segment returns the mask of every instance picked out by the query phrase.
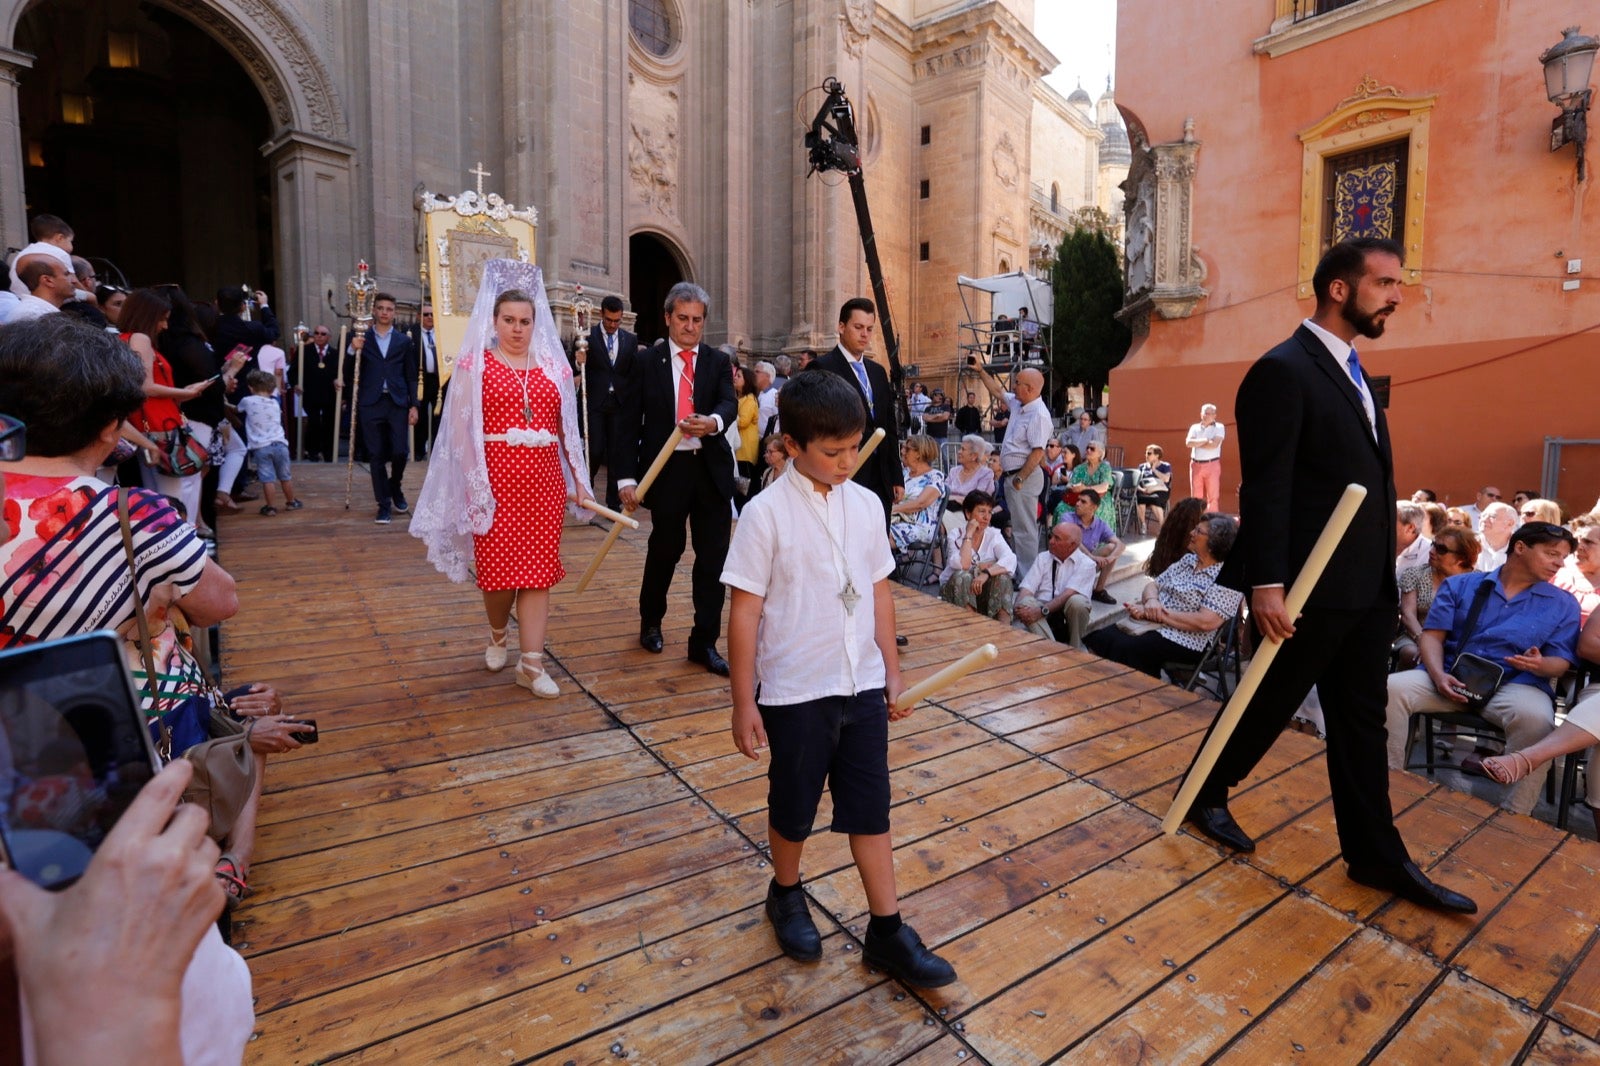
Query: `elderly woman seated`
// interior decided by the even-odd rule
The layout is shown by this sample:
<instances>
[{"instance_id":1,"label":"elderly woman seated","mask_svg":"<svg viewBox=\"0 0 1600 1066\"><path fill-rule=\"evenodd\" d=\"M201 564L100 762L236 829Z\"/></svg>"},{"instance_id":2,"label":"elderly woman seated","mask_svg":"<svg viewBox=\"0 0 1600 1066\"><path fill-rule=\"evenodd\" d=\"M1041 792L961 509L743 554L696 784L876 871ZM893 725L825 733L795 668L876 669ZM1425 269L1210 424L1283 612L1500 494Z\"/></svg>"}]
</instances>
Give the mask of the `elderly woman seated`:
<instances>
[{"instance_id":1,"label":"elderly woman seated","mask_svg":"<svg viewBox=\"0 0 1600 1066\"><path fill-rule=\"evenodd\" d=\"M945 553L946 564L941 576L941 597L948 602L973 610L1003 622L1009 622L1014 594L1015 555L1001 533L990 525L994 502L994 498L981 491L972 491L963 500L963 512L967 520L964 526L949 535Z\"/></svg>"},{"instance_id":2,"label":"elderly woman seated","mask_svg":"<svg viewBox=\"0 0 1600 1066\"><path fill-rule=\"evenodd\" d=\"M976 490L992 496L995 491L995 477L987 462L994 449L992 443L978 434L967 434L961 438L956 465L949 470L946 477L947 505L944 521L945 534L958 530L963 524L961 505L966 495Z\"/></svg>"},{"instance_id":3,"label":"elderly woman seated","mask_svg":"<svg viewBox=\"0 0 1600 1066\"><path fill-rule=\"evenodd\" d=\"M1158 677L1165 663L1197 664L1212 633L1238 612L1243 594L1216 584L1216 578L1234 542L1238 527L1233 517L1208 513L1189 535L1189 551L1145 588L1139 602L1128 606L1129 616L1137 621L1156 623L1157 628L1134 635L1117 627L1103 627L1085 636L1085 646L1096 654Z\"/></svg>"},{"instance_id":4,"label":"elderly woman seated","mask_svg":"<svg viewBox=\"0 0 1600 1066\"><path fill-rule=\"evenodd\" d=\"M945 482L944 474L935 467L939 453L938 445L926 435L914 435L907 438L902 447L902 454L905 466L904 493L900 501L893 505L890 512L890 533L896 551L903 551L912 546L930 544L937 541Z\"/></svg>"}]
</instances>

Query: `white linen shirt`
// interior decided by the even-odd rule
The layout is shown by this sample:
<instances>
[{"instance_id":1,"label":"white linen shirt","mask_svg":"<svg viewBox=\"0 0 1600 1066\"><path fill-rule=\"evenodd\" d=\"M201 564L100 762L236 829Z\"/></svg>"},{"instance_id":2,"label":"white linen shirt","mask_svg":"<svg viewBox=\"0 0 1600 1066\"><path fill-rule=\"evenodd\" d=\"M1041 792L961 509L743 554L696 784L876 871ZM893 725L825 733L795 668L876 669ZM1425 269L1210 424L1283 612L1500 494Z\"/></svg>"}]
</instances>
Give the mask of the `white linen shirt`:
<instances>
[{"instance_id":1,"label":"white linen shirt","mask_svg":"<svg viewBox=\"0 0 1600 1066\"><path fill-rule=\"evenodd\" d=\"M874 584L892 574L895 565L883 529L883 506L876 494L851 481L832 487L825 496L791 463L785 473L748 503L737 522L720 580L726 585L764 598L758 630L755 670L759 705L780 706L880 690L887 684L884 660L876 642ZM843 587L838 546L843 546L855 590L862 598L849 613L839 595Z\"/></svg>"},{"instance_id":2,"label":"white linen shirt","mask_svg":"<svg viewBox=\"0 0 1600 1066\"><path fill-rule=\"evenodd\" d=\"M1044 604L1048 604L1068 589L1086 598L1091 597L1099 570L1093 560L1079 548L1065 560L1058 560L1051 552L1046 551L1037 556L1018 588L1018 593L1032 596Z\"/></svg>"}]
</instances>

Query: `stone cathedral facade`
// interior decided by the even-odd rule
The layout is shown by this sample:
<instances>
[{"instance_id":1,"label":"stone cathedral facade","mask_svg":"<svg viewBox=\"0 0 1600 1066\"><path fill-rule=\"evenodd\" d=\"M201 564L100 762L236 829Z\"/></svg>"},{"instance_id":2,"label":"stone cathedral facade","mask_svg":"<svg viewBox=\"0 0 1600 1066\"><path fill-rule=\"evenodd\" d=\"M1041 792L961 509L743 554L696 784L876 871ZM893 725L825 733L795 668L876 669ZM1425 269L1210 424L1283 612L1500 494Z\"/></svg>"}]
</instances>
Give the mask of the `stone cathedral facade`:
<instances>
[{"instance_id":1,"label":"stone cathedral facade","mask_svg":"<svg viewBox=\"0 0 1600 1066\"><path fill-rule=\"evenodd\" d=\"M75 225L81 253L109 260L133 285L178 280L203 297L222 284L249 282L269 289L283 318L325 321L358 257L367 257L380 284L410 303L421 298L419 195L470 188L477 163L490 172L485 187L539 211L538 258L558 309L580 284L591 298L620 293L647 335L659 329L659 297L673 281L690 278L714 296L708 339L766 353L832 344L836 308L846 297L870 293L852 201L841 175L808 175L801 140L829 75L843 82L855 106L873 215L904 362L953 366L959 316L954 278L1036 267L1074 209L1095 204L1120 219L1127 141L1108 91L1097 104L1081 91L1065 99L1041 82L1057 61L1032 32L1034 0L366 0L0 0L0 223L9 246L24 244L27 215L48 210Z\"/></svg>"}]
</instances>

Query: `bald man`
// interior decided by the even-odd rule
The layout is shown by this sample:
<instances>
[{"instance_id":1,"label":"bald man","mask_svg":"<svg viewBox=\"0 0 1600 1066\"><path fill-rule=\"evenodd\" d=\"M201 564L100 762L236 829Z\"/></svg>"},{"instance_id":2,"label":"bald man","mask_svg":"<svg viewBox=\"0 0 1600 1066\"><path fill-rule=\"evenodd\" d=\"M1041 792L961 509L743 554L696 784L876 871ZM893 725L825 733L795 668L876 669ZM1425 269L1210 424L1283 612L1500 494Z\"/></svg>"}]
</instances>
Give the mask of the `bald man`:
<instances>
[{"instance_id":1,"label":"bald man","mask_svg":"<svg viewBox=\"0 0 1600 1066\"><path fill-rule=\"evenodd\" d=\"M1000 381L983 368L975 357L969 357L969 369L978 375L992 395L1006 403L1010 416L1005 436L999 451L1007 510L1010 517L1019 573L1027 574L1040 550L1038 511L1045 480L1042 464L1045 446L1052 433L1052 420L1042 397L1044 378L1040 371L1028 367L1015 375L1015 392L1006 390Z\"/></svg>"}]
</instances>

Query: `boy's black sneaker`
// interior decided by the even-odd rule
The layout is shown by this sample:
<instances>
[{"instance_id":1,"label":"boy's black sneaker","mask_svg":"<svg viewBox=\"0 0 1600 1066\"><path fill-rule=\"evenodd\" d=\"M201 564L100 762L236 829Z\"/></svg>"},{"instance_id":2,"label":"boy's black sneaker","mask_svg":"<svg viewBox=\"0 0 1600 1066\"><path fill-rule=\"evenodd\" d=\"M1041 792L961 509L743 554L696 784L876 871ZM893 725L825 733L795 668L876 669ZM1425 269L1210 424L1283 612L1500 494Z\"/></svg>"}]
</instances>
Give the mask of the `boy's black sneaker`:
<instances>
[{"instance_id":1,"label":"boy's black sneaker","mask_svg":"<svg viewBox=\"0 0 1600 1066\"><path fill-rule=\"evenodd\" d=\"M391 524L391 513L389 507L380 507L375 518L375 524L382 524L384 525Z\"/></svg>"},{"instance_id":2,"label":"boy's black sneaker","mask_svg":"<svg viewBox=\"0 0 1600 1066\"><path fill-rule=\"evenodd\" d=\"M393 510L402 514L410 511L408 500L398 489L392 489L391 493Z\"/></svg>"},{"instance_id":3,"label":"boy's black sneaker","mask_svg":"<svg viewBox=\"0 0 1600 1066\"><path fill-rule=\"evenodd\" d=\"M894 934L877 937L869 928L864 944L863 957L867 965L913 987L929 989L943 987L958 979L954 967L927 948L909 924L902 924Z\"/></svg>"},{"instance_id":4,"label":"boy's black sneaker","mask_svg":"<svg viewBox=\"0 0 1600 1066\"><path fill-rule=\"evenodd\" d=\"M822 951L820 935L809 911L804 891L779 893L770 884L765 904L765 911L780 947L786 956L797 961L812 962L820 960Z\"/></svg>"}]
</instances>

